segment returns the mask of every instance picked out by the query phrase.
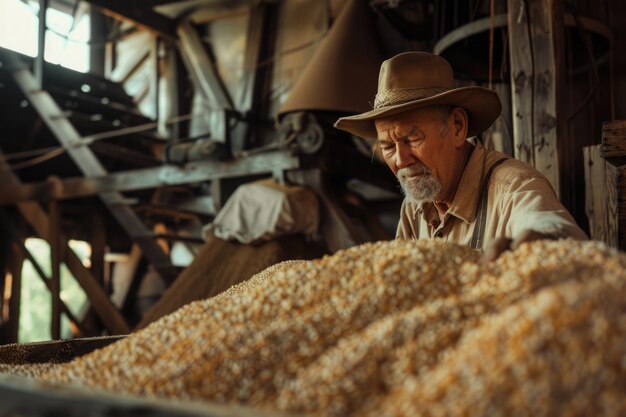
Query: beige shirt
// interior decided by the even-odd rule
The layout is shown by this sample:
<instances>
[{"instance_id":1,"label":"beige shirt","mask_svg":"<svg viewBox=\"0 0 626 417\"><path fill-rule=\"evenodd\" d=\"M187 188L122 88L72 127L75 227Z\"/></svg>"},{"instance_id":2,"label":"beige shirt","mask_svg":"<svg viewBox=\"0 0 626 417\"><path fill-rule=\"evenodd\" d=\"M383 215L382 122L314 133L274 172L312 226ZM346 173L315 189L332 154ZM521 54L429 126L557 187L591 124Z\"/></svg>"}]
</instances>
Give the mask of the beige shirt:
<instances>
[{"instance_id":1,"label":"beige shirt","mask_svg":"<svg viewBox=\"0 0 626 417\"><path fill-rule=\"evenodd\" d=\"M504 237L515 239L523 230L530 229L563 237L570 237L578 239L587 239L586 235L576 224L573 218L558 200L548 180L543 175L526 163L513 159L508 159L494 169L489 182L485 229L483 242L487 242L493 238ZM479 142L475 147L468 161L452 203L442 219L433 203L423 203L417 204L404 199L401 210L401 216L396 235L397 239L432 239L439 238L451 243L469 244L476 224L477 208L481 191L482 179L494 163L507 156L499 152L487 150Z\"/></svg>"}]
</instances>

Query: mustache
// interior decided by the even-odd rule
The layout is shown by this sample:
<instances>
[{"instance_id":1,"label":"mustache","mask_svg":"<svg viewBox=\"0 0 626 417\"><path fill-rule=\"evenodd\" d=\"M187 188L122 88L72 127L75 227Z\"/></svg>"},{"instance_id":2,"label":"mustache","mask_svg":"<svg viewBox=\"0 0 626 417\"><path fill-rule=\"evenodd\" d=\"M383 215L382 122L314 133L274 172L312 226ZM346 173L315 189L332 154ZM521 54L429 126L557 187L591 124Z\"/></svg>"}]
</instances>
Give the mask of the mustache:
<instances>
[{"instance_id":1,"label":"mustache","mask_svg":"<svg viewBox=\"0 0 626 417\"><path fill-rule=\"evenodd\" d=\"M430 175L432 174L431 170L424 165L419 163L417 163L408 167L402 168L397 171L397 176L399 180L404 180L411 176L420 175Z\"/></svg>"}]
</instances>

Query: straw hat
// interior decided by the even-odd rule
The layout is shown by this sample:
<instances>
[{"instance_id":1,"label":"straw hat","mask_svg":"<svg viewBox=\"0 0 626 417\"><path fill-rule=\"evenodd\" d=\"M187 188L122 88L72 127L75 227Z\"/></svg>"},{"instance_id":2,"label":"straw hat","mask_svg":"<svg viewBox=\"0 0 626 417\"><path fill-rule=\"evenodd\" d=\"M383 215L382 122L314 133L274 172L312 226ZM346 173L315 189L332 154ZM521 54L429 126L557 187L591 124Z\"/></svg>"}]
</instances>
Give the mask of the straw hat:
<instances>
[{"instance_id":1,"label":"straw hat","mask_svg":"<svg viewBox=\"0 0 626 417\"><path fill-rule=\"evenodd\" d=\"M372 139L378 138L373 120L432 105L451 105L464 108L469 116L468 136L474 136L488 128L501 113L501 103L496 93L483 87L473 86L454 88L453 72L449 63L442 57L427 52L405 52L383 62L379 71L378 89L374 103L374 109L361 114L341 118L335 123L335 127L361 137Z\"/></svg>"}]
</instances>

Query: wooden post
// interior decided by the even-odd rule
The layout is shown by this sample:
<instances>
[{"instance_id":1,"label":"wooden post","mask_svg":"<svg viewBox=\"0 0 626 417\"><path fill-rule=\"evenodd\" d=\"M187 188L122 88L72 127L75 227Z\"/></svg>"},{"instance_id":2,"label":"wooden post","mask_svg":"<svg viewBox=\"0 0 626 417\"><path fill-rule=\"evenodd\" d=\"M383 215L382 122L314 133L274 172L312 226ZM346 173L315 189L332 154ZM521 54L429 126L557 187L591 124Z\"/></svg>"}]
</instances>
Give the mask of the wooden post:
<instances>
[{"instance_id":1,"label":"wooden post","mask_svg":"<svg viewBox=\"0 0 626 417\"><path fill-rule=\"evenodd\" d=\"M626 251L626 166L623 161L626 156L626 120L603 122L602 145L583 147L586 188L586 203L585 207L589 222L591 239L602 241L613 247Z\"/></svg>"},{"instance_id":2,"label":"wooden post","mask_svg":"<svg viewBox=\"0 0 626 417\"><path fill-rule=\"evenodd\" d=\"M51 338L57 340L61 338L61 308L60 291L61 287L60 276L60 268L62 256L61 253L61 215L58 201L52 200L49 205L49 238L51 262L51 284L50 288L52 305L51 318Z\"/></svg>"},{"instance_id":3,"label":"wooden post","mask_svg":"<svg viewBox=\"0 0 626 417\"><path fill-rule=\"evenodd\" d=\"M96 312L109 331L113 334L127 334L130 330L124 318L111 302L108 296L85 267L73 251L67 247L65 238L61 237L64 244L63 260L66 265L85 292ZM48 239L49 229L49 220L47 215L38 203L30 201L30 202L17 203L17 207L21 215L32 227L36 234L45 239ZM10 184L14 186L22 184L19 180L11 171L2 158L0 158L0 172L2 179L2 185ZM58 184L55 180L52 184Z\"/></svg>"},{"instance_id":4,"label":"wooden post","mask_svg":"<svg viewBox=\"0 0 626 417\"><path fill-rule=\"evenodd\" d=\"M24 259L15 245L11 245L11 255L9 261L9 269L11 276L10 296L8 308L9 313L8 316L9 320L7 332L5 334L8 340L6 341L16 343L18 340L19 330L21 291L22 268Z\"/></svg>"},{"instance_id":5,"label":"wooden post","mask_svg":"<svg viewBox=\"0 0 626 417\"><path fill-rule=\"evenodd\" d=\"M556 192L560 196L560 168L558 156L560 142L566 145L567 127L565 118L561 113L561 85L564 81L563 48L563 15L562 0L508 0L508 19L510 54L513 124L515 151L515 157L531 164L546 176Z\"/></svg>"},{"instance_id":6,"label":"wooden post","mask_svg":"<svg viewBox=\"0 0 626 417\"><path fill-rule=\"evenodd\" d=\"M103 217L101 214L96 214L93 219L91 234L91 272L99 284L104 288L105 286L105 269L104 260L106 248L106 230Z\"/></svg>"}]
</instances>

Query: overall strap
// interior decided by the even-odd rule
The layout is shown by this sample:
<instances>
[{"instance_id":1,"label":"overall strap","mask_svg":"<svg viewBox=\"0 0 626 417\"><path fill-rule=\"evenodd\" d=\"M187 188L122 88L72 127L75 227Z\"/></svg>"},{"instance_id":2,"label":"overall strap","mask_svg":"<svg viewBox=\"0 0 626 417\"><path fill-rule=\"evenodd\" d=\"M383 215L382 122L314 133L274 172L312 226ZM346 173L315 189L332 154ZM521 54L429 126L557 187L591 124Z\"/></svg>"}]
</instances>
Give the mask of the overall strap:
<instances>
[{"instance_id":1,"label":"overall strap","mask_svg":"<svg viewBox=\"0 0 626 417\"><path fill-rule=\"evenodd\" d=\"M495 168L510 158L502 158L493 164L483 179L481 190L479 197L479 201L473 234L470 243L470 247L477 249L482 249L484 241L484 236L486 223L489 182Z\"/></svg>"}]
</instances>

